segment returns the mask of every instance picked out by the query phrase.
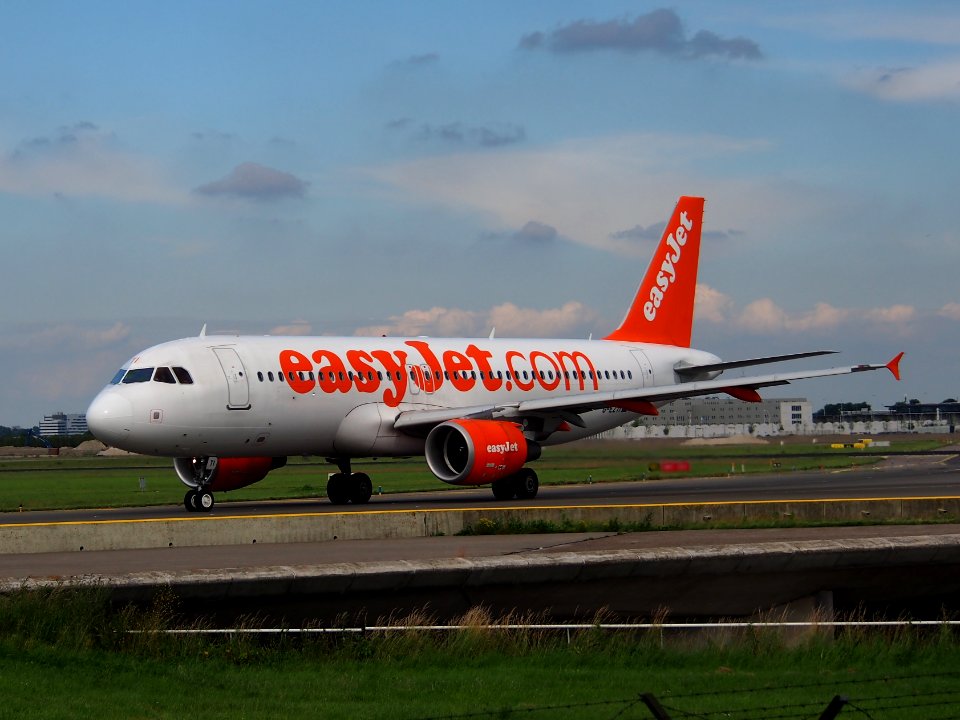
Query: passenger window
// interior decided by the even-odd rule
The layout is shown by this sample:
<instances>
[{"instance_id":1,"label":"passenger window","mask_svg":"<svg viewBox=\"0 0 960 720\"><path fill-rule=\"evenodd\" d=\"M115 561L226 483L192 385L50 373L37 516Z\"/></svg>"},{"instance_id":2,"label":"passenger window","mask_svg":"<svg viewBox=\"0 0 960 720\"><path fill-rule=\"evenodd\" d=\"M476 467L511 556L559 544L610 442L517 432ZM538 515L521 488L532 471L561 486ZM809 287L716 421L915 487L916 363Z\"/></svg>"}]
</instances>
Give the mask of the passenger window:
<instances>
[{"instance_id":1,"label":"passenger window","mask_svg":"<svg viewBox=\"0 0 960 720\"><path fill-rule=\"evenodd\" d=\"M153 378L154 381L168 384L176 384L176 381L169 367L158 367L155 372Z\"/></svg>"},{"instance_id":2,"label":"passenger window","mask_svg":"<svg viewBox=\"0 0 960 720\"><path fill-rule=\"evenodd\" d=\"M267 377L270 382L274 382L274 376L272 372L273 371L268 371Z\"/></svg>"},{"instance_id":3,"label":"passenger window","mask_svg":"<svg viewBox=\"0 0 960 720\"><path fill-rule=\"evenodd\" d=\"M151 380L155 368L149 367L151 368L144 368L132 369L127 372L123 379L123 384L130 384L147 382Z\"/></svg>"},{"instance_id":4,"label":"passenger window","mask_svg":"<svg viewBox=\"0 0 960 720\"><path fill-rule=\"evenodd\" d=\"M279 382L285 382L284 376L281 370L279 373L278 371L277 377Z\"/></svg>"},{"instance_id":5,"label":"passenger window","mask_svg":"<svg viewBox=\"0 0 960 720\"><path fill-rule=\"evenodd\" d=\"M257 374L259 381L262 382L264 381L264 376L262 372L258 371Z\"/></svg>"}]
</instances>

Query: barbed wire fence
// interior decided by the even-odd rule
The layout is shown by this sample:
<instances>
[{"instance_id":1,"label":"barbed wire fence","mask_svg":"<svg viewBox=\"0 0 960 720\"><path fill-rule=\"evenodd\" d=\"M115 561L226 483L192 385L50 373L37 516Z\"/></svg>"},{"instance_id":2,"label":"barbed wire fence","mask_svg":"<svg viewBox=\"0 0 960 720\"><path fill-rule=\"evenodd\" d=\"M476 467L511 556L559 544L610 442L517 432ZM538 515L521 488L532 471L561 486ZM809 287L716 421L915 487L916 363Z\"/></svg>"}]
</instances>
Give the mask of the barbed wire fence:
<instances>
[{"instance_id":1,"label":"barbed wire fence","mask_svg":"<svg viewBox=\"0 0 960 720\"><path fill-rule=\"evenodd\" d=\"M467 713L420 716L409 720L531 720L590 717L599 720L678 720L691 718L737 720L824 720L864 718L868 720L888 720L904 718L921 718L925 720L960 720L960 671L937 673L889 675L840 680L688 693L661 693L641 692L629 697L554 704L488 708ZM810 695L809 701L792 703L777 702L776 694L806 690ZM921 682L944 684L944 689L904 690ZM722 707L716 707L718 700L722 700Z\"/></svg>"}]
</instances>

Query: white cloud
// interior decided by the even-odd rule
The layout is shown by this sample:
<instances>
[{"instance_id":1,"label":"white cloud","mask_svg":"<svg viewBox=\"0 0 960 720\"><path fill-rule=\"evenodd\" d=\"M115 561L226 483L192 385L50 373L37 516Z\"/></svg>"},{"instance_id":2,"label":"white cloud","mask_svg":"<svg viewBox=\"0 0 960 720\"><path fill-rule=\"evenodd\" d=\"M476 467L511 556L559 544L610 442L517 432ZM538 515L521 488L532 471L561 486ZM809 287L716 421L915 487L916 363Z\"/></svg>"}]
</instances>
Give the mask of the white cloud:
<instances>
[{"instance_id":1,"label":"white cloud","mask_svg":"<svg viewBox=\"0 0 960 720\"><path fill-rule=\"evenodd\" d=\"M486 153L462 153L428 157L368 170L369 174L416 201L483 215L489 224L504 229L523 227L532 217L575 242L627 255L643 255L649 250L636 242L616 235L619 230L666 219L673 207L667 198L710 191L709 196L717 200L719 222L710 217L713 228L737 225L723 220L745 209L747 219L762 216L783 221L785 209L797 206L797 196L781 197L760 181L745 185L728 178L704 188L703 173L697 169L706 159L760 152L770 147L767 141L711 135L680 135L647 133L565 141L532 151L506 148ZM674 194L663 188L677 188Z\"/></svg>"},{"instance_id":2,"label":"white cloud","mask_svg":"<svg viewBox=\"0 0 960 720\"><path fill-rule=\"evenodd\" d=\"M52 326L40 327L25 333L9 333L0 335L0 348L12 348L42 351L52 349L67 350L94 350L114 346L130 337L132 328L124 322L117 322L107 328L93 328L64 324Z\"/></svg>"},{"instance_id":3,"label":"white cloud","mask_svg":"<svg viewBox=\"0 0 960 720\"><path fill-rule=\"evenodd\" d=\"M281 336L285 335L296 336L306 336L314 334L311 324L305 320L295 320L290 323L273 327L268 334Z\"/></svg>"},{"instance_id":4,"label":"white cloud","mask_svg":"<svg viewBox=\"0 0 960 720\"><path fill-rule=\"evenodd\" d=\"M130 202L173 204L185 202L188 195L164 179L166 173L155 160L134 154L119 147L113 136L102 132L88 122L69 128L62 128L48 136L37 137L20 143L12 152L0 156L0 192L31 196L59 195L70 196L95 196Z\"/></svg>"},{"instance_id":5,"label":"white cloud","mask_svg":"<svg viewBox=\"0 0 960 720\"><path fill-rule=\"evenodd\" d=\"M856 74L849 81L857 88L884 99L893 101L916 102L960 99L960 57L915 67L881 68L864 71Z\"/></svg>"},{"instance_id":6,"label":"white cloud","mask_svg":"<svg viewBox=\"0 0 960 720\"><path fill-rule=\"evenodd\" d=\"M428 335L432 336L471 337L485 336L494 328L498 337L565 337L586 335L597 319L596 313L578 302L569 302L560 307L543 310L519 307L511 303L505 303L484 311L470 311L457 308L434 307L428 310L410 310L399 316L392 317L388 323L358 328L354 334L361 336L411 336Z\"/></svg>"},{"instance_id":7,"label":"white cloud","mask_svg":"<svg viewBox=\"0 0 960 720\"><path fill-rule=\"evenodd\" d=\"M727 319L734 306L733 300L719 291L705 284L698 283L696 287L695 308L695 317L716 323L722 323Z\"/></svg>"},{"instance_id":8,"label":"white cloud","mask_svg":"<svg viewBox=\"0 0 960 720\"><path fill-rule=\"evenodd\" d=\"M938 311L938 315L951 320L960 321L960 303L947 303Z\"/></svg>"},{"instance_id":9,"label":"white cloud","mask_svg":"<svg viewBox=\"0 0 960 720\"><path fill-rule=\"evenodd\" d=\"M756 334L768 334L830 331L840 329L848 325L863 325L907 327L918 316L915 307L901 304L875 308L839 308L824 302L817 303L812 309L793 313L786 311L769 298L760 298L749 303L739 310L729 296L708 286L698 285L695 318L716 324L729 324L739 331ZM960 319L960 305L952 304L944 307L939 314L950 317L950 312L956 312L956 319Z\"/></svg>"}]
</instances>

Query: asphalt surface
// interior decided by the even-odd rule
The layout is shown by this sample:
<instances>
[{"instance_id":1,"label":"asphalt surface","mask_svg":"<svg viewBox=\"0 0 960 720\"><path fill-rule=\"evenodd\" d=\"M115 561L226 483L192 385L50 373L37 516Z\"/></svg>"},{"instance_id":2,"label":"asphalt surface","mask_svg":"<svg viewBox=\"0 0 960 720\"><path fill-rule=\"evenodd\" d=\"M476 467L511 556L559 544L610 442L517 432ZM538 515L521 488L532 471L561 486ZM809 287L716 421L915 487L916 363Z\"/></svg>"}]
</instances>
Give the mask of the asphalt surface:
<instances>
[{"instance_id":1,"label":"asphalt surface","mask_svg":"<svg viewBox=\"0 0 960 720\"><path fill-rule=\"evenodd\" d=\"M791 472L711 478L687 478L625 483L605 483L563 486L542 486L535 501L495 502L489 487L456 489L374 496L368 505L333 506L325 499L252 502L230 502L221 493L211 514L217 516L244 516L316 513L346 513L379 510L456 509L527 506L603 506L678 503L740 502L746 501L939 497L960 497L960 452L956 455L895 456L878 465L831 471ZM0 524L84 522L94 520L140 520L184 517L187 513L181 505L0 514Z\"/></svg>"}]
</instances>

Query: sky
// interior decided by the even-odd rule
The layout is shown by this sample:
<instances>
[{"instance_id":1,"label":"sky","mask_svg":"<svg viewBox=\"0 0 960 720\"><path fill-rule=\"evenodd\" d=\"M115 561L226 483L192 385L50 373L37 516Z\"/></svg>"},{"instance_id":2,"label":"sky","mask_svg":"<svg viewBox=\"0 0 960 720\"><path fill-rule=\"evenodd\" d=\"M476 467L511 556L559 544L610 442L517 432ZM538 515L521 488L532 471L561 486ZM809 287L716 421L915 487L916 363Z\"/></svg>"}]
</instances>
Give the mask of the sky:
<instances>
[{"instance_id":1,"label":"sky","mask_svg":"<svg viewBox=\"0 0 960 720\"><path fill-rule=\"evenodd\" d=\"M804 1L656 2L607 1L259 2L58 2L9 0L0 5L0 370L0 424L31 426L53 411L82 412L124 361L153 344L209 330L258 334L487 336L602 337L622 320L677 196L707 197L693 345L730 359L821 349L842 351L831 359L795 362L788 369L883 362L905 349L900 384L884 372L802 382L764 395L808 397L813 403L866 400L878 408L908 397L933 402L960 395L960 231L960 4L953 2Z\"/></svg>"}]
</instances>

